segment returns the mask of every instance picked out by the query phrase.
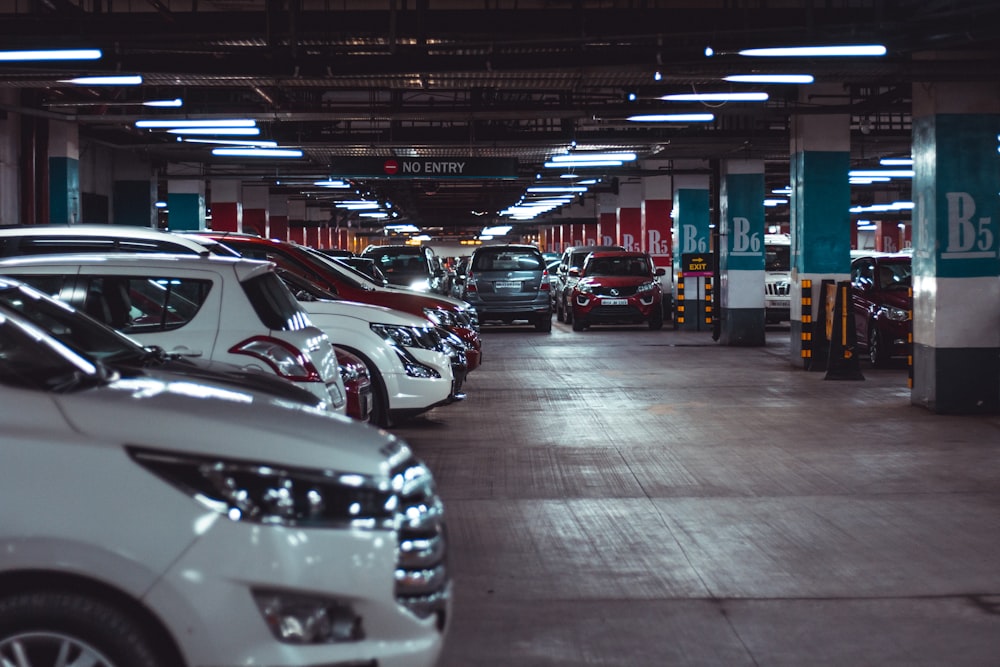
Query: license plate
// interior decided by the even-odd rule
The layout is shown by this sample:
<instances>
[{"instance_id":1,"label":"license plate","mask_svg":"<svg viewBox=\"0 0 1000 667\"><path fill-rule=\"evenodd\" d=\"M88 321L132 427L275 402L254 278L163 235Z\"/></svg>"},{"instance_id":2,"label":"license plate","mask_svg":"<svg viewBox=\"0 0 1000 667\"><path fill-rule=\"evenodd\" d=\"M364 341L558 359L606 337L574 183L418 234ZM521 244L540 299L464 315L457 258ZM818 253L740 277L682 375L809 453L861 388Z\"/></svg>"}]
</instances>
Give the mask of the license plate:
<instances>
[{"instance_id":1,"label":"license plate","mask_svg":"<svg viewBox=\"0 0 1000 667\"><path fill-rule=\"evenodd\" d=\"M790 307L790 300L768 300L765 305L775 308L786 308Z\"/></svg>"},{"instance_id":2,"label":"license plate","mask_svg":"<svg viewBox=\"0 0 1000 667\"><path fill-rule=\"evenodd\" d=\"M615 306L623 306L628 304L628 300L620 298L614 298L612 299L602 299L601 302L602 305Z\"/></svg>"},{"instance_id":3,"label":"license plate","mask_svg":"<svg viewBox=\"0 0 1000 667\"><path fill-rule=\"evenodd\" d=\"M495 281L494 285L496 289L521 289L521 281Z\"/></svg>"}]
</instances>

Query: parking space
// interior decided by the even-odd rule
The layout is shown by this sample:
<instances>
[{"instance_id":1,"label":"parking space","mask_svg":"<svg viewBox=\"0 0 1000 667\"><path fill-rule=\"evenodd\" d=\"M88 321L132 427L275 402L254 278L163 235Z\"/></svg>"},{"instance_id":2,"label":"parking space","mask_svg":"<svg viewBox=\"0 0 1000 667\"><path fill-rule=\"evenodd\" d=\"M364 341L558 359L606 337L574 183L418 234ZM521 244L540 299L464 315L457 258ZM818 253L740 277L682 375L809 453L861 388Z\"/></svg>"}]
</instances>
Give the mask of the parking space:
<instances>
[{"instance_id":1,"label":"parking space","mask_svg":"<svg viewBox=\"0 0 1000 667\"><path fill-rule=\"evenodd\" d=\"M440 667L639 665L995 665L1000 651L1000 530L1000 417L941 417L910 405L906 366L875 369L862 362L863 381L828 381L789 362L789 329L769 328L765 347L720 347L707 332L649 331L647 327L598 326L581 333L555 321L550 335L519 327L484 328L484 363L469 381L467 400L395 428L433 469L448 515L456 596L451 631Z\"/></svg>"}]
</instances>

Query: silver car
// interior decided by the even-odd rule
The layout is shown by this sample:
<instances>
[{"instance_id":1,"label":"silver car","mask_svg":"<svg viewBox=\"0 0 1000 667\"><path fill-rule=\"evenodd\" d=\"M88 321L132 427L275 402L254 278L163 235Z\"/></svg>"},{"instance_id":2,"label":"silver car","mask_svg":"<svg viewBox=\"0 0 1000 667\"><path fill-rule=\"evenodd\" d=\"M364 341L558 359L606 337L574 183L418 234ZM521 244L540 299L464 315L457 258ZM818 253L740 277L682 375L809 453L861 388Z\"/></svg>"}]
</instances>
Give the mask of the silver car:
<instances>
[{"instance_id":1,"label":"silver car","mask_svg":"<svg viewBox=\"0 0 1000 667\"><path fill-rule=\"evenodd\" d=\"M477 247L471 256L466 274L463 279L463 299L477 310L480 324L492 321L510 324L516 321L526 321L534 326L537 331L551 332L552 301L550 295L551 287L544 257L536 247L529 245L508 244Z\"/></svg>"}]
</instances>

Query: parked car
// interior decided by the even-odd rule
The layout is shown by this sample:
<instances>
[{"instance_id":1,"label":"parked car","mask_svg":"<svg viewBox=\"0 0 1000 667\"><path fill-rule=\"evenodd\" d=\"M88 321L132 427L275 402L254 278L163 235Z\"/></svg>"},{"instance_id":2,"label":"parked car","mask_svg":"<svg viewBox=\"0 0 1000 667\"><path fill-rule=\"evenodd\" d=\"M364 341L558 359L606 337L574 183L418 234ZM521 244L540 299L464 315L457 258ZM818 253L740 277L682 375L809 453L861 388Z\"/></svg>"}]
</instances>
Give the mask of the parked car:
<instances>
[{"instance_id":1,"label":"parked car","mask_svg":"<svg viewBox=\"0 0 1000 667\"><path fill-rule=\"evenodd\" d=\"M390 284L423 292L443 293L442 284L445 272L438 258L431 248L423 246L399 245L370 245L361 253L361 257L371 259L386 277Z\"/></svg>"},{"instance_id":2,"label":"parked car","mask_svg":"<svg viewBox=\"0 0 1000 667\"><path fill-rule=\"evenodd\" d=\"M664 318L662 296L659 278L664 272L663 268L654 269L651 258L646 253L621 251L595 251L588 255L581 270L574 267L569 270L570 276L576 279L572 285L566 316L574 331L582 331L593 324L638 323L647 323L650 330L662 329Z\"/></svg>"},{"instance_id":3,"label":"parked car","mask_svg":"<svg viewBox=\"0 0 1000 667\"><path fill-rule=\"evenodd\" d=\"M97 667L192 667L200 665L372 665L432 667L438 661L452 613L443 507L430 472L404 442L366 424L262 394L189 381L173 382L150 377L121 377L97 359L82 356L15 313L0 315L0 402L4 407L4 427L0 433L3 482L0 486L0 663L12 665L87 665Z\"/></svg>"},{"instance_id":4,"label":"parked car","mask_svg":"<svg viewBox=\"0 0 1000 667\"><path fill-rule=\"evenodd\" d=\"M767 324L775 324L789 320L791 309L791 238L789 234L765 234L765 319Z\"/></svg>"},{"instance_id":5,"label":"parked car","mask_svg":"<svg viewBox=\"0 0 1000 667\"><path fill-rule=\"evenodd\" d=\"M558 288L555 296L557 321L568 322L567 313L570 293L573 285L576 281L576 277L569 274L571 268L581 269L585 259L592 251L611 250L625 251L625 247L616 245L591 245L589 246L572 246L565 248L561 256L559 265L557 269L557 276Z\"/></svg>"},{"instance_id":6,"label":"parked car","mask_svg":"<svg viewBox=\"0 0 1000 667\"><path fill-rule=\"evenodd\" d=\"M214 240L199 244L182 236L147 227L103 224L57 225L32 225L0 226L0 258L30 255L51 254L100 253L156 253L175 252L201 254L206 253L227 256L240 256L234 250Z\"/></svg>"},{"instance_id":7,"label":"parked car","mask_svg":"<svg viewBox=\"0 0 1000 667\"><path fill-rule=\"evenodd\" d=\"M339 371L345 387L346 401L346 415L360 421L368 421L372 419L373 409L372 382L366 366L363 360L342 346L335 345L334 348L338 362Z\"/></svg>"},{"instance_id":8,"label":"parked car","mask_svg":"<svg viewBox=\"0 0 1000 667\"><path fill-rule=\"evenodd\" d=\"M341 347L356 355L366 369L372 383L372 422L386 428L436 407L464 398L462 389L467 363L463 352L443 341L436 327L425 318L388 308L343 300L296 274L284 269L278 269L278 273L310 315L313 322Z\"/></svg>"},{"instance_id":9,"label":"parked car","mask_svg":"<svg viewBox=\"0 0 1000 667\"><path fill-rule=\"evenodd\" d=\"M63 300L145 345L157 345L169 353L223 361L270 372L299 384L330 403L338 413L346 413L346 395L332 344L326 334L312 324L307 313L276 274L272 264L230 257L165 254L94 254L48 255L0 260L0 273L30 284L42 292Z\"/></svg>"},{"instance_id":10,"label":"parked car","mask_svg":"<svg viewBox=\"0 0 1000 667\"><path fill-rule=\"evenodd\" d=\"M314 250L298 244L249 235L221 232L202 232L191 236L207 236L230 247L245 257L273 262L278 266L301 276L345 299L399 310L426 318L459 337L464 343L469 373L477 368L481 362L482 348L476 311L469 304L453 298L405 289L378 286L366 276Z\"/></svg>"},{"instance_id":11,"label":"parked car","mask_svg":"<svg viewBox=\"0 0 1000 667\"><path fill-rule=\"evenodd\" d=\"M894 358L905 358L911 353L912 323L912 257L908 253L882 256L871 255L853 259L851 266L851 293L856 333L856 345L866 353L873 366L885 366Z\"/></svg>"},{"instance_id":12,"label":"parked car","mask_svg":"<svg viewBox=\"0 0 1000 667\"><path fill-rule=\"evenodd\" d=\"M169 354L157 346L143 347L132 339L65 303L52 298L23 283L0 276L0 314L9 316L13 314L38 327L78 354L97 360L123 377L168 377L173 381L207 382L267 394L287 401L326 410L328 402L295 383L260 370L243 368L229 363Z\"/></svg>"},{"instance_id":13,"label":"parked car","mask_svg":"<svg viewBox=\"0 0 1000 667\"><path fill-rule=\"evenodd\" d=\"M525 321L544 333L551 331L552 308L549 278L541 252L534 246L522 244L478 246L472 253L467 271L462 278L464 300L476 309L480 323L495 322L510 324L516 321Z\"/></svg>"},{"instance_id":14,"label":"parked car","mask_svg":"<svg viewBox=\"0 0 1000 667\"><path fill-rule=\"evenodd\" d=\"M373 259L361 257L333 257L338 261L357 271L366 275L370 280L378 285L385 286L391 285L387 279Z\"/></svg>"}]
</instances>

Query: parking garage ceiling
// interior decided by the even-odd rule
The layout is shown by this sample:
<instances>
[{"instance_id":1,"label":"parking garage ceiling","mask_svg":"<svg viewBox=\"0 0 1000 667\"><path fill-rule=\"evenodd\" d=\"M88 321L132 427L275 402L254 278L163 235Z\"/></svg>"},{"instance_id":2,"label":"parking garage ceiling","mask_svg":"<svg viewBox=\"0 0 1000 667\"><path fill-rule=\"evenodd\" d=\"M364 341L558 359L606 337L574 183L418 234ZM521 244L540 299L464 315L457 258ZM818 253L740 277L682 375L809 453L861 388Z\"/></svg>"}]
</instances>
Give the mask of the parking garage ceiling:
<instances>
[{"instance_id":1,"label":"parking garage ceiling","mask_svg":"<svg viewBox=\"0 0 1000 667\"><path fill-rule=\"evenodd\" d=\"M481 0L477 2L426 0L16 0L0 3L0 34L6 49L99 48L103 58L90 62L0 63L0 87L17 89L4 110L77 123L82 140L141 153L165 179L181 166L210 180L232 178L269 185L323 207L349 195L310 184L336 175L330 166L348 159L466 158L515 160L515 173L506 178L356 178L353 185L392 203L405 221L459 235L502 221L495 213L515 203L540 174L552 174L541 165L552 155L576 149L630 151L668 171L691 160L764 159L770 186L788 183L789 123L796 114L836 111L851 116L853 163L858 166L909 154L911 89L914 82L995 81L1000 77L1000 5L992 0L962 2L901 0L833 1ZM300 159L253 161L213 156L208 145L180 142L175 135L135 127L136 120L180 117L255 119L264 137L304 152ZM723 76L745 72L788 72L791 68L813 74L819 86L741 86L770 93L766 104L670 105L669 112L712 111L715 121L696 125L639 124L626 121L634 113L666 113L665 93L730 90ZM736 53L743 48L816 44L884 43L889 53L878 58L749 61ZM140 73L141 87L81 86L62 82L81 75ZM599 190L650 172L628 167L604 172ZM157 110L139 106L145 100L182 98L183 108Z\"/></svg>"}]
</instances>

